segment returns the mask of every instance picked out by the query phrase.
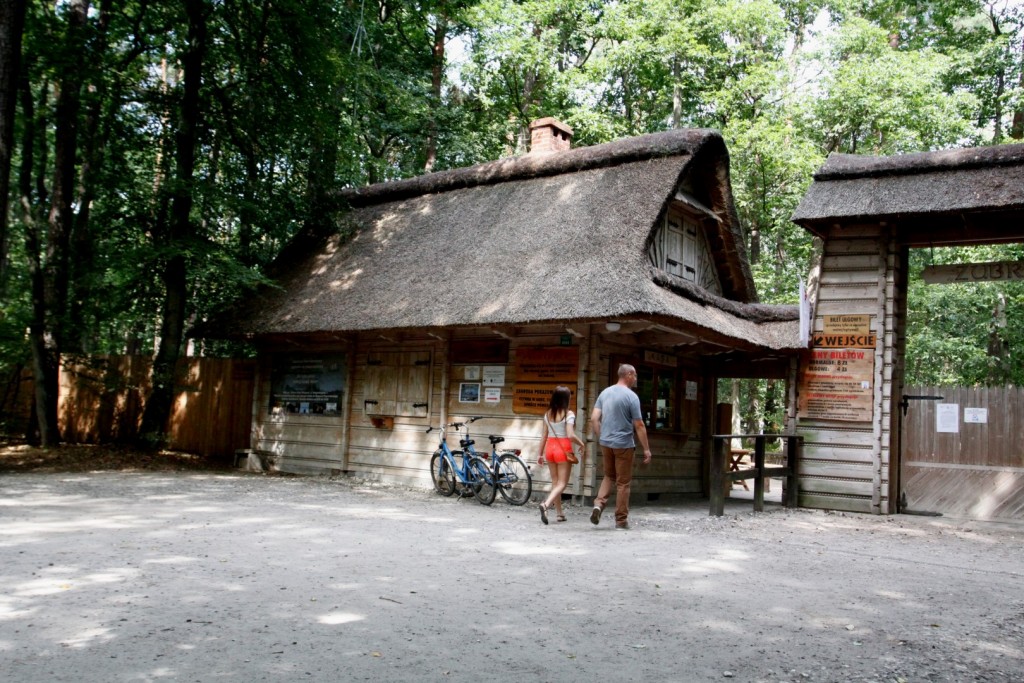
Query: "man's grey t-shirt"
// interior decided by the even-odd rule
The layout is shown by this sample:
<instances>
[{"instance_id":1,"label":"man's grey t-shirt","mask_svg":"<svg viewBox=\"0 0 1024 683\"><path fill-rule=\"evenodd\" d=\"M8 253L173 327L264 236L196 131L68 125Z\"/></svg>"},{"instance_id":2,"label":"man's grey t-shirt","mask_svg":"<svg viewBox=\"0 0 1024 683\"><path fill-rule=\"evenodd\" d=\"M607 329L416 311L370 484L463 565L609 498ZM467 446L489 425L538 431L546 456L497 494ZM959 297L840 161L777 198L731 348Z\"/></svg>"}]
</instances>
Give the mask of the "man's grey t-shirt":
<instances>
[{"instance_id":1,"label":"man's grey t-shirt","mask_svg":"<svg viewBox=\"0 0 1024 683\"><path fill-rule=\"evenodd\" d=\"M595 407L601 411L601 430L599 444L612 448L635 448L633 421L642 418L639 398L632 390L616 383L602 391L597 400Z\"/></svg>"}]
</instances>

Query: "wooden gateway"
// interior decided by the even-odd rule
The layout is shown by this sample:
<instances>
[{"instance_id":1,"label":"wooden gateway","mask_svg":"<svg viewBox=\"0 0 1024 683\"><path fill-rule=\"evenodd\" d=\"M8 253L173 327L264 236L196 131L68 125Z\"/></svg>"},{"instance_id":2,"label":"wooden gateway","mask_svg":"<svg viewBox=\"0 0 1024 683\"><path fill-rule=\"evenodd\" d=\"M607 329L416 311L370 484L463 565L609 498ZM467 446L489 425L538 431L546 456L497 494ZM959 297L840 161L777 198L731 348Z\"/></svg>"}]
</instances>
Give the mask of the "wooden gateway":
<instances>
[{"instance_id":1,"label":"wooden gateway","mask_svg":"<svg viewBox=\"0 0 1024 683\"><path fill-rule=\"evenodd\" d=\"M474 435L501 434L535 464L541 431L540 416L555 385L569 385L582 431L598 392L613 381L620 361L638 367L640 396L654 454L652 465L638 469L633 491L639 499L707 494L709 441L714 429L715 379L720 376L786 377L799 343L798 308L758 305L729 183L728 153L719 133L708 130L682 130L633 138L587 148L569 149L570 129L552 118L534 122L531 154L471 167L339 192L337 199L348 207L336 233L299 235L282 253L271 272L280 285L260 293L217 327L254 340L260 348L252 446L279 470L300 473L344 472L395 482L429 486L428 462L437 440L425 428L469 416L486 416L474 424ZM592 443L569 492L590 497L598 480L596 445ZM534 467L543 489L547 474Z\"/></svg>"},{"instance_id":2,"label":"wooden gateway","mask_svg":"<svg viewBox=\"0 0 1024 683\"><path fill-rule=\"evenodd\" d=\"M886 514L901 511L900 503L907 491L903 480L919 476L941 491L955 489L958 496L989 496L988 508L1024 509L1024 462L1017 447L1015 467L927 463L927 469L901 459L900 419L904 397L903 377L909 248L1024 241L1024 145L1018 144L887 157L831 155L792 218L823 241L822 257L809 290L815 307L811 354L802 368L790 423L804 439L799 502L804 506ZM1021 268L1005 264L983 264L936 273L934 278L1016 277ZM979 484L972 490L965 486L969 478ZM923 491L918 499L931 497Z\"/></svg>"}]
</instances>

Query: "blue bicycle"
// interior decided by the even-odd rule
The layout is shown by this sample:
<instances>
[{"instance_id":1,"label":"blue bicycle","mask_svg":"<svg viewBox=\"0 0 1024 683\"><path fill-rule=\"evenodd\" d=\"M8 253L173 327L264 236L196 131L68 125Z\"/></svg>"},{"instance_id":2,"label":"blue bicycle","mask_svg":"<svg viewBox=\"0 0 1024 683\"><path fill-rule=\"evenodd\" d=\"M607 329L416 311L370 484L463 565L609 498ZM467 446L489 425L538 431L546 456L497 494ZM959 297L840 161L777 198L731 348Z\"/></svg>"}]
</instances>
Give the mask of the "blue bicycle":
<instances>
[{"instance_id":1,"label":"blue bicycle","mask_svg":"<svg viewBox=\"0 0 1024 683\"><path fill-rule=\"evenodd\" d=\"M490 505L496 496L496 490L493 477L485 460L477 456L473 452L453 451L448 446L444 427L453 427L458 433L466 424L461 422L454 422L436 427L428 427L427 434L437 429L439 433L439 446L431 458L430 467L431 476L435 490L442 495L451 497L457 490L461 496L474 496L481 504Z\"/></svg>"},{"instance_id":2,"label":"blue bicycle","mask_svg":"<svg viewBox=\"0 0 1024 683\"><path fill-rule=\"evenodd\" d=\"M482 461L486 470L481 488L490 487L497 490L507 502L513 505L523 505L529 500L532 493L532 479L529 468L519 456L521 452L519 449L508 449L498 453L497 444L504 442L504 437L490 435L491 453L478 453L474 447L475 441L470 437L468 425L482 418L478 416L469 418L463 426L467 426L465 438L460 439L460 445L464 450L465 454L473 459ZM494 498L493 492L489 495L492 502Z\"/></svg>"}]
</instances>

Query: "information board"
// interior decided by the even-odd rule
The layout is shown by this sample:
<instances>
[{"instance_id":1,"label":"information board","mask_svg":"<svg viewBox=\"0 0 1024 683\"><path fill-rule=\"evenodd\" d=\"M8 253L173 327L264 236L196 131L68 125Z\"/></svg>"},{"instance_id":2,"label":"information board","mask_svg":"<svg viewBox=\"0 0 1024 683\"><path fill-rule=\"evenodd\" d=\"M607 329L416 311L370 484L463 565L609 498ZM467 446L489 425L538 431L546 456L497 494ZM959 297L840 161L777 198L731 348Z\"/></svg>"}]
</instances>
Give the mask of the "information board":
<instances>
[{"instance_id":1,"label":"information board","mask_svg":"<svg viewBox=\"0 0 1024 683\"><path fill-rule=\"evenodd\" d=\"M347 366L344 354L283 354L274 357L271 375L271 393L269 409L270 414L322 415L333 416L340 415Z\"/></svg>"},{"instance_id":2,"label":"information board","mask_svg":"<svg viewBox=\"0 0 1024 683\"><path fill-rule=\"evenodd\" d=\"M872 421L874 361L874 351L861 349L813 349L811 361L800 375L798 413L799 418L845 421L868 422Z\"/></svg>"}]
</instances>

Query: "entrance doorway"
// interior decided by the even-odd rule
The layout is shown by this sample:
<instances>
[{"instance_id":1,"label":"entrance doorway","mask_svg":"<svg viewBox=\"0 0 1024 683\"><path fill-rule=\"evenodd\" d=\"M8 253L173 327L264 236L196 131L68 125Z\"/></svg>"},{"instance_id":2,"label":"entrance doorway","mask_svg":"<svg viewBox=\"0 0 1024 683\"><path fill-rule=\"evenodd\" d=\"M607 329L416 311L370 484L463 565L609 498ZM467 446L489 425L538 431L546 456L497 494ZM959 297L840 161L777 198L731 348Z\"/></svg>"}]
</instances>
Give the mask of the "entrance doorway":
<instances>
[{"instance_id":1,"label":"entrance doorway","mask_svg":"<svg viewBox=\"0 0 1024 683\"><path fill-rule=\"evenodd\" d=\"M909 250L905 336L902 352L903 378L898 414L899 426L898 511L907 513L940 514L981 519L1024 519L1024 449L1020 445L1020 434L1024 432L1024 398L1019 387L1024 385L1024 244L1014 244L915 249Z\"/></svg>"}]
</instances>

